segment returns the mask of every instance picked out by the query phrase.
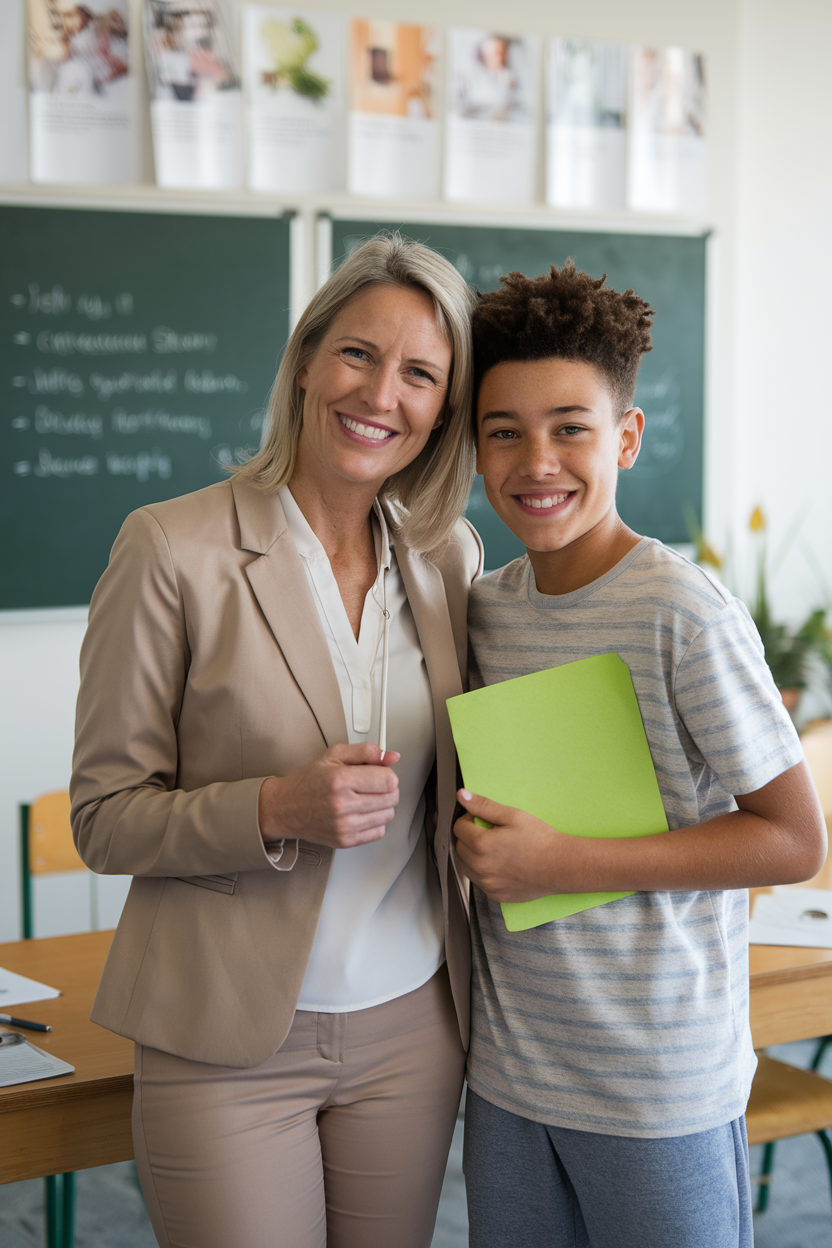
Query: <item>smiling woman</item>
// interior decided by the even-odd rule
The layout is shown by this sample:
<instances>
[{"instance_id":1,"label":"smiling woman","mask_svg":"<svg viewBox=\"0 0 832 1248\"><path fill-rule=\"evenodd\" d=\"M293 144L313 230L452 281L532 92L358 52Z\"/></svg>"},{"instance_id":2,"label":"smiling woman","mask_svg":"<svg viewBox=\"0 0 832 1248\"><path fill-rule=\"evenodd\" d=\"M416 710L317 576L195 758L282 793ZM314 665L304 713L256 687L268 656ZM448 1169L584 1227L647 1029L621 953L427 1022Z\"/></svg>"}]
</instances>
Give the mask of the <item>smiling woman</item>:
<instances>
[{"instance_id":1,"label":"smiling woman","mask_svg":"<svg viewBox=\"0 0 832 1248\"><path fill-rule=\"evenodd\" d=\"M395 236L374 238L352 254L313 299L292 335L275 382L263 448L225 483L135 512L125 524L92 602L83 656L73 791L73 823L79 851L92 870L135 875L96 1002L94 1020L137 1041L134 1141L142 1185L159 1245L180 1248L428 1248L459 1099L468 1029L469 955L464 889L449 850L457 768L444 700L463 691L468 588L481 567L481 544L461 515L473 471L469 322L473 295L451 264L427 248Z\"/></svg>"}]
</instances>

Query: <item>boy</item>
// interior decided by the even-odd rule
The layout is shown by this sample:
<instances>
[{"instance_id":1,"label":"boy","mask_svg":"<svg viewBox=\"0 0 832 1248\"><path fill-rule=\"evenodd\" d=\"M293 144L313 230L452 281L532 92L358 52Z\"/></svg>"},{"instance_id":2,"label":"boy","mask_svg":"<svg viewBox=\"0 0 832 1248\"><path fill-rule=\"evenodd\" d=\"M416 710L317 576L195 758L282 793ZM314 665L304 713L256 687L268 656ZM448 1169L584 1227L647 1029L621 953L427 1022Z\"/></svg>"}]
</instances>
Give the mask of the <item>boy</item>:
<instances>
[{"instance_id":1,"label":"boy","mask_svg":"<svg viewBox=\"0 0 832 1248\"><path fill-rule=\"evenodd\" d=\"M469 618L474 688L601 653L616 652L630 669L671 831L653 837L605 840L565 836L532 816L462 790L458 797L467 812L456 824L458 856L473 885L474 989L465 1152L472 1248L752 1248L752 1231L744 1112L755 1064L748 1023L746 887L806 880L819 869L825 854L825 828L800 745L764 662L762 647L744 606L704 573L658 541L633 533L616 514L617 470L633 467L639 450L645 415L632 405L641 354L650 349L651 308L632 292L616 293L569 264L533 280L515 272L477 305L474 323L478 463L492 507L525 545L528 555L483 578L472 590ZM498 905L555 893L625 890L634 895L528 931L508 933Z\"/></svg>"}]
</instances>

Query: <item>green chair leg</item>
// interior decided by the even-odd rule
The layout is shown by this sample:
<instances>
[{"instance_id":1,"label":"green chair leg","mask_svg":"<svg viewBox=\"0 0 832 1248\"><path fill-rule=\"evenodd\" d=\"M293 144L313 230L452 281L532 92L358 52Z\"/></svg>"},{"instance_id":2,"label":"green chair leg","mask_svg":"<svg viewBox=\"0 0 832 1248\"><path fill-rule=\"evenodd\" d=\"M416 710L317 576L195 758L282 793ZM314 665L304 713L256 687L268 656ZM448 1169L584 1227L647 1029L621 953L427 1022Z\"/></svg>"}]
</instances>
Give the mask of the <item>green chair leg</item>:
<instances>
[{"instance_id":1,"label":"green chair leg","mask_svg":"<svg viewBox=\"0 0 832 1248\"><path fill-rule=\"evenodd\" d=\"M832 1044L832 1035L826 1035L820 1039L819 1045L812 1062L810 1069L814 1071L818 1070L825 1053L830 1044Z\"/></svg>"},{"instance_id":2,"label":"green chair leg","mask_svg":"<svg viewBox=\"0 0 832 1248\"><path fill-rule=\"evenodd\" d=\"M59 1207L58 1176L52 1175L45 1178L46 1232L46 1240L47 1248L61 1248L61 1229L59 1213Z\"/></svg>"},{"instance_id":3,"label":"green chair leg","mask_svg":"<svg viewBox=\"0 0 832 1248\"><path fill-rule=\"evenodd\" d=\"M757 1212L762 1214L766 1210L768 1203L770 1186L772 1174L775 1144L773 1142L765 1144L760 1174L757 1180L759 1187L758 1191Z\"/></svg>"},{"instance_id":4,"label":"green chair leg","mask_svg":"<svg viewBox=\"0 0 832 1248\"><path fill-rule=\"evenodd\" d=\"M61 1248L74 1248L74 1234L76 1187L76 1176L74 1172L68 1172L63 1175L62 1208L62 1225Z\"/></svg>"},{"instance_id":5,"label":"green chair leg","mask_svg":"<svg viewBox=\"0 0 832 1248\"><path fill-rule=\"evenodd\" d=\"M832 1140L827 1130L823 1130L817 1133L824 1150L830 1177L830 1184L832 1187Z\"/></svg>"}]
</instances>

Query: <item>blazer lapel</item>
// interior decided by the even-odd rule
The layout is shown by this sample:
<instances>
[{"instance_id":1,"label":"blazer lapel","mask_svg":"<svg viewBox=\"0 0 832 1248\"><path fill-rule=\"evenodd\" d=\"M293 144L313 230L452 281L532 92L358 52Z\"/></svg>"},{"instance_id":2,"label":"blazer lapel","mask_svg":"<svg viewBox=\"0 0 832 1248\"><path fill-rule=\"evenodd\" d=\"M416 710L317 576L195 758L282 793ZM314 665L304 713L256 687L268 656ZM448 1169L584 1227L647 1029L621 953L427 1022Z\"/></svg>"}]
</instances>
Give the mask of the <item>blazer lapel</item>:
<instances>
[{"instance_id":1,"label":"blazer lapel","mask_svg":"<svg viewBox=\"0 0 832 1248\"><path fill-rule=\"evenodd\" d=\"M316 718L327 746L347 742L347 730L340 691L323 629L302 561L289 534L282 506L276 494L266 494L235 478L232 485L240 528L242 548L261 556L246 567L246 575L272 632L296 681Z\"/></svg>"},{"instance_id":2,"label":"blazer lapel","mask_svg":"<svg viewBox=\"0 0 832 1248\"><path fill-rule=\"evenodd\" d=\"M445 700L463 692L457 657L457 652L447 604L444 581L440 570L432 563L398 543L395 547L396 557L406 591L424 656L432 693L437 737L438 779L440 794L448 783L455 790L454 748ZM453 775L443 773L453 767Z\"/></svg>"}]
</instances>

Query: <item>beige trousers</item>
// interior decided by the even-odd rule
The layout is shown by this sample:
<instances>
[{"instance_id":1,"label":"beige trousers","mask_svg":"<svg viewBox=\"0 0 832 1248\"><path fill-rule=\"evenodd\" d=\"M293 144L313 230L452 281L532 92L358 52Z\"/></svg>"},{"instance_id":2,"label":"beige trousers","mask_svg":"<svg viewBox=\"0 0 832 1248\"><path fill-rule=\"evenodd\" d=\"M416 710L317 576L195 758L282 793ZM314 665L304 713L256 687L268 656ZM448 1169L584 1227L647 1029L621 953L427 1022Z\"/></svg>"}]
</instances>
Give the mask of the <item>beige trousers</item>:
<instances>
[{"instance_id":1,"label":"beige trousers","mask_svg":"<svg viewBox=\"0 0 832 1248\"><path fill-rule=\"evenodd\" d=\"M445 966L427 984L410 994L379 1006L344 1015L298 1011L286 1041L272 1058L250 1070L202 1064L137 1045L133 1121L136 1162L153 1227L161 1248L429 1248L462 1085L464 1057Z\"/></svg>"}]
</instances>

